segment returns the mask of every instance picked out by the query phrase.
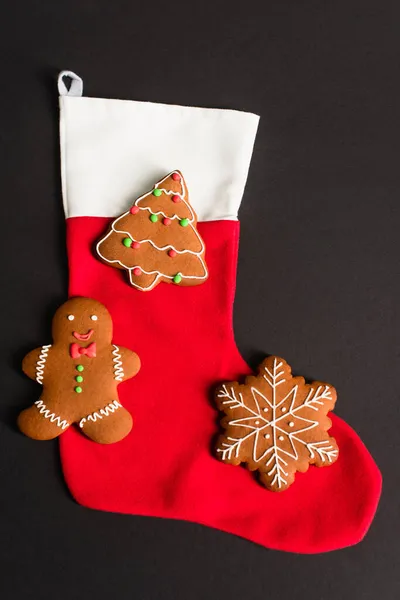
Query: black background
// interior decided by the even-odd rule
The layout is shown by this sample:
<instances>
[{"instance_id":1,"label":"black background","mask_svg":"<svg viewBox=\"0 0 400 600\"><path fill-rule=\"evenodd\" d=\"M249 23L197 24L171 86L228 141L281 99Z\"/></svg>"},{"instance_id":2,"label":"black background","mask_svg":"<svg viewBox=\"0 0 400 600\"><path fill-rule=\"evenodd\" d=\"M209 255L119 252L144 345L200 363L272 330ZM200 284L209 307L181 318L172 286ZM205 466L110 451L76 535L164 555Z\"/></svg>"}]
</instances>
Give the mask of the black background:
<instances>
[{"instance_id":1,"label":"black background","mask_svg":"<svg viewBox=\"0 0 400 600\"><path fill-rule=\"evenodd\" d=\"M1 190L2 300L0 480L0 590L3 599L98 598L161 600L238 598L296 600L394 599L400 597L398 424L399 416L399 225L400 7L399 2L309 1L194 3L75 0L15 2L3 1L0 21L1 89ZM22 375L19 365L24 352L49 340L51 313L67 296L67 265L60 189L56 76L60 69L73 69L84 78L86 95L244 109L262 115L240 217L242 226L235 313L235 333L240 350L253 367L265 352L284 356L299 374L332 382L340 392L337 412L359 432L384 474L384 489L377 516L365 540L356 547L323 555L301 556L270 551L246 541L195 524L109 514L83 509L72 500L61 477L57 442L35 443L16 432L15 419L20 409L31 403L37 386Z\"/></svg>"}]
</instances>

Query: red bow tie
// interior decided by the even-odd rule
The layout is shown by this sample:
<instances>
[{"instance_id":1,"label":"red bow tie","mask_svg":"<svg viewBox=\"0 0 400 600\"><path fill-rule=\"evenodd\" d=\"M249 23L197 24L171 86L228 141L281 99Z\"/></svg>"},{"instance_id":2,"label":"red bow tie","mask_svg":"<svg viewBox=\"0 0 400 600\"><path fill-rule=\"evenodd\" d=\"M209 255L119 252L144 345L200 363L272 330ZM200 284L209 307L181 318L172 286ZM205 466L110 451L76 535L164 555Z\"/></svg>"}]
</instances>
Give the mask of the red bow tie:
<instances>
[{"instance_id":1,"label":"red bow tie","mask_svg":"<svg viewBox=\"0 0 400 600\"><path fill-rule=\"evenodd\" d=\"M90 344L85 348L80 346L76 343L72 343L70 346L70 354L73 359L78 358L83 355L85 355L91 358L97 357L96 356L96 343L94 342Z\"/></svg>"}]
</instances>

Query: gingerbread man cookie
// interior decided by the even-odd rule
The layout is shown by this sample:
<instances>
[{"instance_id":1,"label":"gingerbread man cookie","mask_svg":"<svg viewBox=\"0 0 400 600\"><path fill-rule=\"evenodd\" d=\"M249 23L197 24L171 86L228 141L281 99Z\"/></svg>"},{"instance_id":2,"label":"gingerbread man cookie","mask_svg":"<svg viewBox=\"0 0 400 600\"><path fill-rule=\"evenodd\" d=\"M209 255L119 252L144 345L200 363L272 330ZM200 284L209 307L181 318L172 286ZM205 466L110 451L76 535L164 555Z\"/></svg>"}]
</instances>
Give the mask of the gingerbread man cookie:
<instances>
[{"instance_id":1,"label":"gingerbread man cookie","mask_svg":"<svg viewBox=\"0 0 400 600\"><path fill-rule=\"evenodd\" d=\"M97 244L96 251L102 261L117 268L128 270L129 280L132 286L142 291L149 291L161 282L171 283L181 286L189 286L198 285L207 280L208 273L204 257L205 245L197 230L197 217L189 202L187 187L182 174L178 171L174 171L156 183L151 191L137 199L129 210L113 221L108 232Z\"/></svg>"},{"instance_id":2,"label":"gingerbread man cookie","mask_svg":"<svg viewBox=\"0 0 400 600\"><path fill-rule=\"evenodd\" d=\"M216 401L219 409L227 415L220 422L225 431L218 439L216 450L218 458L226 463L234 465L245 463L249 470L259 472L261 482L271 491L284 491L294 482L296 471L303 472L307 471L310 464L318 466L328 466L338 459L338 447L334 438L330 437L327 432L331 426L331 421L326 414L333 409L336 401L336 391L331 385L317 381L307 385L303 377L292 377L290 366L282 359L272 356L261 362L258 376L247 376L243 385L237 382L225 383L216 390Z\"/></svg>"},{"instance_id":3,"label":"gingerbread man cookie","mask_svg":"<svg viewBox=\"0 0 400 600\"><path fill-rule=\"evenodd\" d=\"M104 444L114 443L124 438L132 429L132 418L129 412L120 404L117 391L118 384L135 376L140 368L140 359L135 353L112 343L113 324L110 314L102 304L89 298L77 297L69 300L58 309L53 317L52 330L54 343L31 351L25 356L22 366L23 372L43 386L42 394L32 407L22 411L18 418L18 426L25 435L38 440L46 440L56 438L70 427L73 423L77 423L80 430L93 441Z\"/></svg>"}]
</instances>

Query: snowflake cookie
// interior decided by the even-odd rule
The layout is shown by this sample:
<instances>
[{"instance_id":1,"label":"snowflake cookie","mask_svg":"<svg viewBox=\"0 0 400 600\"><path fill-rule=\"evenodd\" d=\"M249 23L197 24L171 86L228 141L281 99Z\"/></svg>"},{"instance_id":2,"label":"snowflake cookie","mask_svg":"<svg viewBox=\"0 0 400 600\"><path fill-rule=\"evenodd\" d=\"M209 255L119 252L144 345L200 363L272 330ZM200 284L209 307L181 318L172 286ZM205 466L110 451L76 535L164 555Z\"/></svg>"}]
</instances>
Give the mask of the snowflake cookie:
<instances>
[{"instance_id":1,"label":"snowflake cookie","mask_svg":"<svg viewBox=\"0 0 400 600\"><path fill-rule=\"evenodd\" d=\"M260 480L270 491L283 491L293 483L296 471L303 472L307 471L310 463L316 466L328 466L337 460L339 451L335 439L329 436L327 432L331 426L331 421L326 414L333 409L336 401L336 391L331 385L317 381L307 385L303 377L292 377L291 368L282 358L272 356L264 360L259 367L259 375L246 377L244 384L233 382L223 384L216 391L217 407L227 415L222 419L221 424L225 431L218 439L216 449L217 457L227 464L236 465L244 462L251 471L259 470Z\"/></svg>"}]
</instances>

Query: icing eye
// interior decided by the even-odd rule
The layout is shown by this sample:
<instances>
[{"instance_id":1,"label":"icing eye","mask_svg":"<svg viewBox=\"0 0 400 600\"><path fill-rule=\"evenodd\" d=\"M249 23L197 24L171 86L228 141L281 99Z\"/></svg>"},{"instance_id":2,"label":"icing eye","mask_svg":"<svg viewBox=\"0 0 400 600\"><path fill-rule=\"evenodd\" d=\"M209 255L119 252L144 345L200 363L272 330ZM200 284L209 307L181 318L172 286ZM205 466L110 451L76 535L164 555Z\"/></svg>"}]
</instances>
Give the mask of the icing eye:
<instances>
[{"instance_id":1,"label":"icing eye","mask_svg":"<svg viewBox=\"0 0 400 600\"><path fill-rule=\"evenodd\" d=\"M70 314L72 315L68 315L68 317L67 317L69 321L73 321L75 317L73 316L75 315Z\"/></svg>"},{"instance_id":2,"label":"icing eye","mask_svg":"<svg viewBox=\"0 0 400 600\"><path fill-rule=\"evenodd\" d=\"M91 315L91 320L95 321L99 320L98 319L97 315Z\"/></svg>"}]
</instances>

